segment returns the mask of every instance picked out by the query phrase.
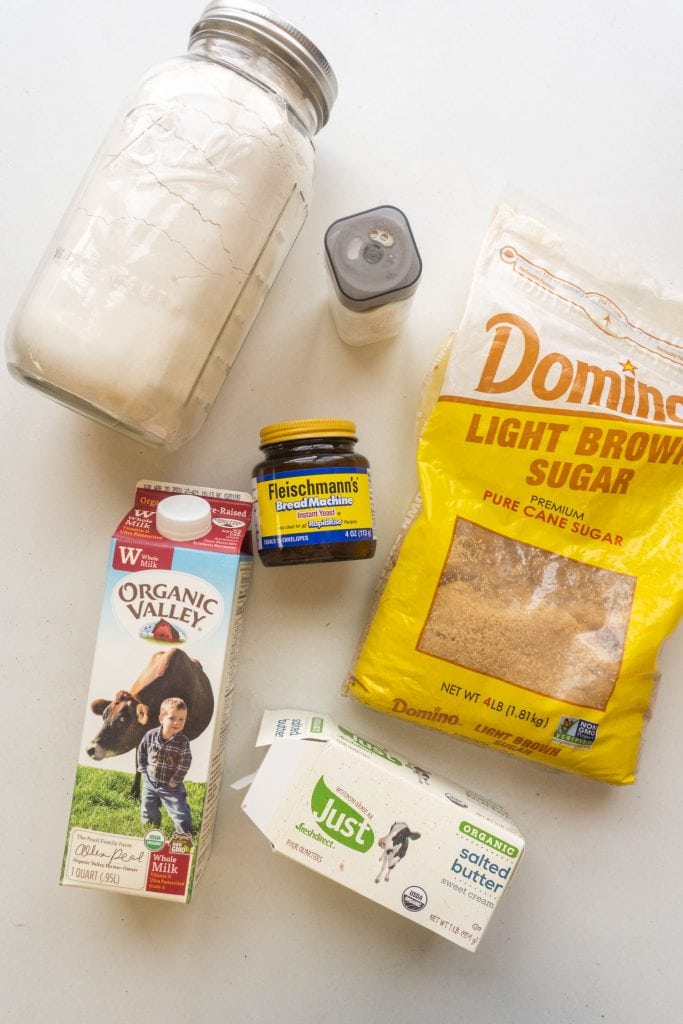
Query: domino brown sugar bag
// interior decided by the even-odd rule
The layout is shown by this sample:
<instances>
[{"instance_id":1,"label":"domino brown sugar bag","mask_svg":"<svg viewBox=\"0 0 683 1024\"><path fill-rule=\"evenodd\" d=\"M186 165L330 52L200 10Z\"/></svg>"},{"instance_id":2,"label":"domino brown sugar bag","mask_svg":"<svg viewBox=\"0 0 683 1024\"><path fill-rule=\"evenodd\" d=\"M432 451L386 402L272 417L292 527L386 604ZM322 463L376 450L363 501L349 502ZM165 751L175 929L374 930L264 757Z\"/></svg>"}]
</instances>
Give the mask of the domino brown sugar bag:
<instances>
[{"instance_id":1,"label":"domino brown sugar bag","mask_svg":"<svg viewBox=\"0 0 683 1024\"><path fill-rule=\"evenodd\" d=\"M422 430L418 450L420 492L386 567L374 612L346 689L370 707L563 769L619 785L634 781L642 726L651 703L660 644L676 625L683 606L683 295L669 292L624 259L606 256L552 221L504 204L498 209L481 253L461 326L452 343L439 394Z\"/></svg>"}]
</instances>

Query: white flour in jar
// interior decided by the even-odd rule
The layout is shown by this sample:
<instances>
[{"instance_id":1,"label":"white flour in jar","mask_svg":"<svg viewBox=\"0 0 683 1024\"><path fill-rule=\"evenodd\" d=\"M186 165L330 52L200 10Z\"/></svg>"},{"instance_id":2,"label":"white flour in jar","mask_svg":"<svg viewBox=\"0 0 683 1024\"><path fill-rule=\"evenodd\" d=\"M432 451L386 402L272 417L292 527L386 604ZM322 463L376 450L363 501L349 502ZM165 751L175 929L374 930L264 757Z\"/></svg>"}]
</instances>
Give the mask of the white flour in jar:
<instances>
[{"instance_id":1,"label":"white flour in jar","mask_svg":"<svg viewBox=\"0 0 683 1024\"><path fill-rule=\"evenodd\" d=\"M174 59L153 69L141 83L119 124L112 130L73 203L71 215L57 232L13 326L15 340L30 354L30 373L55 393L74 394L109 420L123 422L153 441L172 446L193 433L192 421L203 421L306 214L306 203L313 176L313 150L309 139L289 119L286 103L228 67L190 57Z\"/></svg>"}]
</instances>

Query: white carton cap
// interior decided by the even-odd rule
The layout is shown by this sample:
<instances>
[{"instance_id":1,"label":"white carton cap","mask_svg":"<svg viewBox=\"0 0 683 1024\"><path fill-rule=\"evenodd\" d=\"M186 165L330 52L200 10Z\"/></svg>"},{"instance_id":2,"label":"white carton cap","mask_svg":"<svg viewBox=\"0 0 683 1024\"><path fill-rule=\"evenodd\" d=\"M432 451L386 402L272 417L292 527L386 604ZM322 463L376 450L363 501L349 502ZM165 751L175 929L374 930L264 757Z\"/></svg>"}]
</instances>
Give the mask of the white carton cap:
<instances>
[{"instance_id":1,"label":"white carton cap","mask_svg":"<svg viewBox=\"0 0 683 1024\"><path fill-rule=\"evenodd\" d=\"M212 524L212 513L211 506L208 501L196 495L186 494L176 494L163 499L159 503L156 512L156 528L161 535L175 541L188 541L200 538L210 531Z\"/></svg>"}]
</instances>

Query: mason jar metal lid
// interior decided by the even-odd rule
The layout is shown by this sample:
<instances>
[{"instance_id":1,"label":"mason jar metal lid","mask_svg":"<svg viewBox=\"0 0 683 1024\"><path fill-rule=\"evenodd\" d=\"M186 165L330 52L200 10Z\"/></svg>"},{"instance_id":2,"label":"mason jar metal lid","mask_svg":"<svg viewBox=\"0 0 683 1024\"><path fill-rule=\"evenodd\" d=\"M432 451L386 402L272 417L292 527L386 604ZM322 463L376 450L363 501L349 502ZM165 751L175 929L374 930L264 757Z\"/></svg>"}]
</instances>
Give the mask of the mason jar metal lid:
<instances>
[{"instance_id":1,"label":"mason jar metal lid","mask_svg":"<svg viewBox=\"0 0 683 1024\"><path fill-rule=\"evenodd\" d=\"M289 440L319 437L344 437L356 439L356 424L352 421L345 419L321 418L313 418L279 422L262 428L260 432L260 438L261 446L278 443Z\"/></svg>"},{"instance_id":2,"label":"mason jar metal lid","mask_svg":"<svg viewBox=\"0 0 683 1024\"><path fill-rule=\"evenodd\" d=\"M206 8L190 33L190 45L203 36L219 34L229 39L247 41L257 48L261 48L277 56L285 65L314 105L318 121L318 130L326 124L338 92L337 80L328 61L322 53L304 34L266 7L255 3L245 2L234 4L214 0Z\"/></svg>"}]
</instances>

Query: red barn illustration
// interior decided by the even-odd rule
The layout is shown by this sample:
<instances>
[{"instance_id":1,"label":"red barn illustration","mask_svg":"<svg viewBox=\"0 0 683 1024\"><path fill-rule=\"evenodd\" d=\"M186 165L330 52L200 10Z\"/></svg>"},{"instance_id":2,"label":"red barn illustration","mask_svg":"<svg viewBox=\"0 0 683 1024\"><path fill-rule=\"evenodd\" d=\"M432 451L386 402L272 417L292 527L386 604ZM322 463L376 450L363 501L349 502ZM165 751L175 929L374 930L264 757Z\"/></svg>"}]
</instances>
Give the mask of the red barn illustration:
<instances>
[{"instance_id":1,"label":"red barn illustration","mask_svg":"<svg viewBox=\"0 0 683 1024\"><path fill-rule=\"evenodd\" d=\"M151 633L152 638L159 641L176 642L181 639L181 635L175 627L165 619L160 619L155 625Z\"/></svg>"}]
</instances>

